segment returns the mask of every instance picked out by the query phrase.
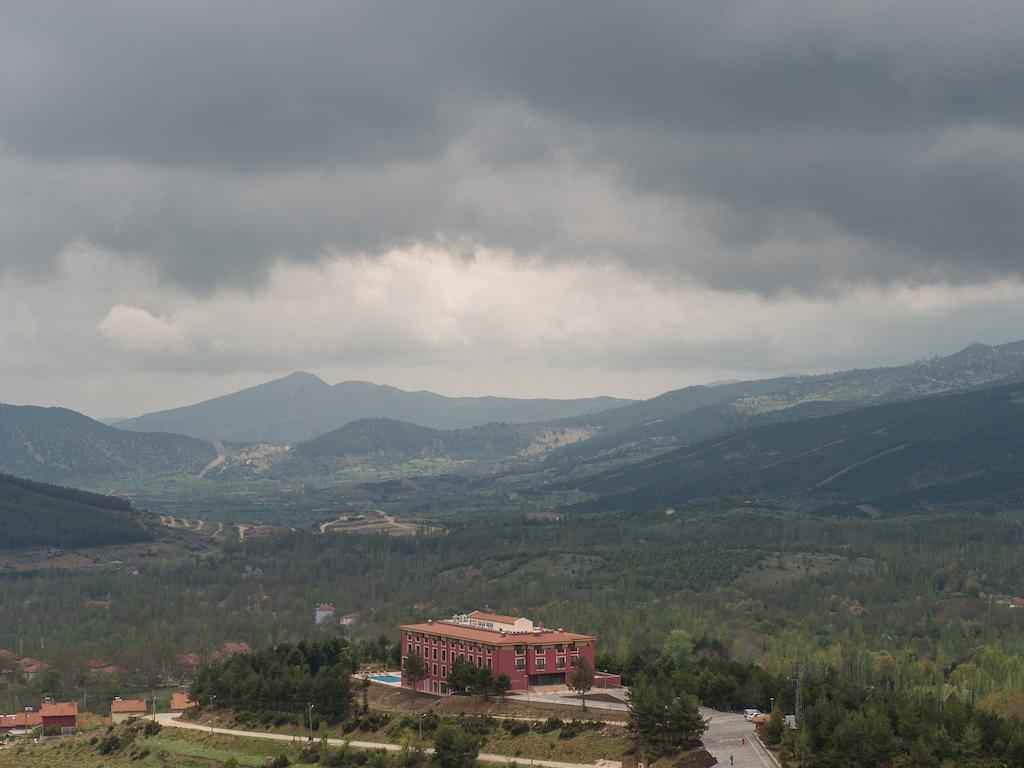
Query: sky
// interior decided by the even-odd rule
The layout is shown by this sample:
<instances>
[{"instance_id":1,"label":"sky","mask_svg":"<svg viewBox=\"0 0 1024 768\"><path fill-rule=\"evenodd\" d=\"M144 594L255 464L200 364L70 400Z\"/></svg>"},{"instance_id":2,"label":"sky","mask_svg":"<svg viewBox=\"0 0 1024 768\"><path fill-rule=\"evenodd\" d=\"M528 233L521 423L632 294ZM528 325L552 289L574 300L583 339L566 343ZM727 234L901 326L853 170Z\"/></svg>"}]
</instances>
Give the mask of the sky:
<instances>
[{"instance_id":1,"label":"sky","mask_svg":"<svg viewBox=\"0 0 1024 768\"><path fill-rule=\"evenodd\" d=\"M900 363L955 351L973 341L997 343L1024 338L1024 45L1024 5L1015 0L666 2L428 0L349 2L0 2L0 402L69 406L96 417L126 416L181 405L304 369L331 381L353 378L459 395L645 397L693 383Z\"/></svg>"}]
</instances>

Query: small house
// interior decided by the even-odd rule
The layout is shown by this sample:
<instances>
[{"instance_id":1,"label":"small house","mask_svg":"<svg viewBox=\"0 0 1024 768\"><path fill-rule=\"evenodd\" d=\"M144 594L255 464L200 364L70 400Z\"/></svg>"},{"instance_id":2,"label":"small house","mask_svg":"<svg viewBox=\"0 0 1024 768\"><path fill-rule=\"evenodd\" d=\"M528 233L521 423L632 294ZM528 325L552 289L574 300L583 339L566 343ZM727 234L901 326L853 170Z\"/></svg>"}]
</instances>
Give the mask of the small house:
<instances>
[{"instance_id":1,"label":"small house","mask_svg":"<svg viewBox=\"0 0 1024 768\"><path fill-rule=\"evenodd\" d=\"M47 702L42 704L40 711L41 722L43 734L48 736L57 735L74 735L77 731L77 719L78 711L76 702Z\"/></svg>"},{"instance_id":2,"label":"small house","mask_svg":"<svg viewBox=\"0 0 1024 768\"><path fill-rule=\"evenodd\" d=\"M314 624L320 624L330 618L334 613L334 605L327 603L316 605L314 612Z\"/></svg>"},{"instance_id":3,"label":"small house","mask_svg":"<svg viewBox=\"0 0 1024 768\"><path fill-rule=\"evenodd\" d=\"M190 699L187 692L173 692L171 700L171 712L182 712L191 707L195 706L195 702Z\"/></svg>"},{"instance_id":4,"label":"small house","mask_svg":"<svg viewBox=\"0 0 1024 768\"><path fill-rule=\"evenodd\" d=\"M118 697L114 699L111 705L111 715L113 723L121 723L133 718L145 717L147 710L146 701L134 699L122 699Z\"/></svg>"},{"instance_id":5,"label":"small house","mask_svg":"<svg viewBox=\"0 0 1024 768\"><path fill-rule=\"evenodd\" d=\"M340 626L353 626L357 624L359 619L359 612L351 612L342 616L340 620Z\"/></svg>"}]
</instances>

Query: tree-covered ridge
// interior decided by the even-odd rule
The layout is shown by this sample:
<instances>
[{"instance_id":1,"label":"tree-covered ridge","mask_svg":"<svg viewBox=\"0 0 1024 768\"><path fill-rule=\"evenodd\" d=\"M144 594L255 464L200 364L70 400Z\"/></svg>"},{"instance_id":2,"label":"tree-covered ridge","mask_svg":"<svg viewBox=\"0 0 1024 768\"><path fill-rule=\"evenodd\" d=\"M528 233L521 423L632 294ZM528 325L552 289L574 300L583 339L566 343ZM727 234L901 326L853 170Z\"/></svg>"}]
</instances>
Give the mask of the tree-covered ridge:
<instances>
[{"instance_id":1,"label":"tree-covered ridge","mask_svg":"<svg viewBox=\"0 0 1024 768\"><path fill-rule=\"evenodd\" d=\"M10 549L45 546L66 548L143 541L153 538L137 521L121 513L132 510L128 500L48 484L38 483L7 475L0 474L0 549Z\"/></svg>"},{"instance_id":2,"label":"tree-covered ridge","mask_svg":"<svg viewBox=\"0 0 1024 768\"><path fill-rule=\"evenodd\" d=\"M119 430L67 409L0 405L0 471L35 480L50 482L95 479L135 472L189 474L197 473L218 454L211 443L179 435L160 433L136 433Z\"/></svg>"},{"instance_id":3,"label":"tree-covered ridge","mask_svg":"<svg viewBox=\"0 0 1024 768\"><path fill-rule=\"evenodd\" d=\"M602 460L610 453L629 454L641 446L656 448L696 443L709 437L769 424L796 421L810 417L840 413L871 405L910 400L942 393L950 393L1024 379L1024 341L992 346L973 344L954 354L898 366L851 370L812 376L796 376L704 386L694 386L672 391L651 399L568 421L573 424L588 424L603 430L598 436L562 449L560 458L567 462Z\"/></svg>"},{"instance_id":4,"label":"tree-covered ridge","mask_svg":"<svg viewBox=\"0 0 1024 768\"><path fill-rule=\"evenodd\" d=\"M299 454L309 458L356 458L371 457L402 461L423 458L472 459L495 459L508 457L525 449L532 441L537 429L521 425L494 423L465 429L438 430L390 419L381 418L358 420L299 445L296 449Z\"/></svg>"},{"instance_id":5,"label":"tree-covered ridge","mask_svg":"<svg viewBox=\"0 0 1024 768\"><path fill-rule=\"evenodd\" d=\"M278 713L288 714L305 710L315 712L315 717L331 724L344 720L352 711L353 697L351 677L357 666L356 655L348 642L340 638L332 638L321 642L283 643L273 647L234 655L224 660L209 662L200 669L190 689L191 698L200 704L257 714Z\"/></svg>"},{"instance_id":6,"label":"tree-covered ridge","mask_svg":"<svg viewBox=\"0 0 1024 768\"><path fill-rule=\"evenodd\" d=\"M641 509L720 497L841 505L846 514L869 516L871 506L887 514L928 505L965 503L1019 507L1024 497L1024 384L1014 384L960 394L935 396L747 430L661 454L656 458L562 485L605 497L580 506L579 510Z\"/></svg>"}]
</instances>

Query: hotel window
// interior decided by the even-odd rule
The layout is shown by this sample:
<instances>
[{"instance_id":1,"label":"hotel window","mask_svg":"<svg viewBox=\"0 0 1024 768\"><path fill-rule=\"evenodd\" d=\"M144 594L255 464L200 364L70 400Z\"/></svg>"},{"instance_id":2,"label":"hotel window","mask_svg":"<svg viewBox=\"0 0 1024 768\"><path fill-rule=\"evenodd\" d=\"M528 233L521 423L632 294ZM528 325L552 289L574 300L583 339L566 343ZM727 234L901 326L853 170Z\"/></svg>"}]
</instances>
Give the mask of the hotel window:
<instances>
[{"instance_id":1,"label":"hotel window","mask_svg":"<svg viewBox=\"0 0 1024 768\"><path fill-rule=\"evenodd\" d=\"M515 670L525 670L525 658L517 658L515 661Z\"/></svg>"},{"instance_id":2,"label":"hotel window","mask_svg":"<svg viewBox=\"0 0 1024 768\"><path fill-rule=\"evenodd\" d=\"M433 664L433 675L436 677L438 673L438 666L435 662L435 664Z\"/></svg>"},{"instance_id":3,"label":"hotel window","mask_svg":"<svg viewBox=\"0 0 1024 768\"><path fill-rule=\"evenodd\" d=\"M574 667L577 665L578 657L578 655L574 654L571 657L571 666Z\"/></svg>"},{"instance_id":4,"label":"hotel window","mask_svg":"<svg viewBox=\"0 0 1024 768\"><path fill-rule=\"evenodd\" d=\"M493 659L489 658L487 660L487 666L489 669L493 668L492 660Z\"/></svg>"},{"instance_id":5,"label":"hotel window","mask_svg":"<svg viewBox=\"0 0 1024 768\"><path fill-rule=\"evenodd\" d=\"M442 661L446 661L447 660L446 655L446 650L442 650L441 653L441 659Z\"/></svg>"},{"instance_id":6,"label":"hotel window","mask_svg":"<svg viewBox=\"0 0 1024 768\"><path fill-rule=\"evenodd\" d=\"M516 645L515 648L515 654L518 655L524 655L525 653L525 645Z\"/></svg>"},{"instance_id":7,"label":"hotel window","mask_svg":"<svg viewBox=\"0 0 1024 768\"><path fill-rule=\"evenodd\" d=\"M556 644L554 647L556 652L560 653L564 652L564 645L562 644Z\"/></svg>"},{"instance_id":8,"label":"hotel window","mask_svg":"<svg viewBox=\"0 0 1024 768\"><path fill-rule=\"evenodd\" d=\"M535 651L538 656L545 654L545 650L543 646L535 646Z\"/></svg>"},{"instance_id":9,"label":"hotel window","mask_svg":"<svg viewBox=\"0 0 1024 768\"><path fill-rule=\"evenodd\" d=\"M537 657L535 661L535 665L536 669L545 669L546 665L546 657Z\"/></svg>"},{"instance_id":10,"label":"hotel window","mask_svg":"<svg viewBox=\"0 0 1024 768\"><path fill-rule=\"evenodd\" d=\"M555 660L557 670L558 669L564 669L566 665L566 660L565 656L558 656Z\"/></svg>"},{"instance_id":11,"label":"hotel window","mask_svg":"<svg viewBox=\"0 0 1024 768\"><path fill-rule=\"evenodd\" d=\"M438 653L437 648L433 648L432 651L432 657L435 661L438 657Z\"/></svg>"}]
</instances>

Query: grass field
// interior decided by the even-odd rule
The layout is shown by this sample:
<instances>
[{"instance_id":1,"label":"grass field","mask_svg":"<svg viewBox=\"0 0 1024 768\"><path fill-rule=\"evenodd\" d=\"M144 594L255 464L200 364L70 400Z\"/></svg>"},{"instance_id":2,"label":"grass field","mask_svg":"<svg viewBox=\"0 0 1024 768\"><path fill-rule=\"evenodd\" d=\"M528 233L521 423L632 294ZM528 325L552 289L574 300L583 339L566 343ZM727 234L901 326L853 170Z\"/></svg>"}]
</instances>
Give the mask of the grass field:
<instances>
[{"instance_id":1,"label":"grass field","mask_svg":"<svg viewBox=\"0 0 1024 768\"><path fill-rule=\"evenodd\" d=\"M86 735L70 738L52 740L42 744L17 746L0 749L0 768L104 768L180 766L184 768L213 768L233 757L243 766L263 766L268 758L285 753L293 763L299 754L300 745L216 735L166 728L159 734L149 737L138 735L123 746L106 754L100 754L98 738ZM123 733L125 729L116 729L114 733Z\"/></svg>"}]
</instances>

